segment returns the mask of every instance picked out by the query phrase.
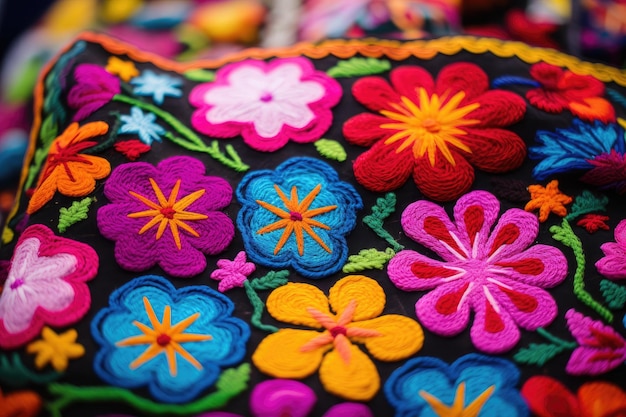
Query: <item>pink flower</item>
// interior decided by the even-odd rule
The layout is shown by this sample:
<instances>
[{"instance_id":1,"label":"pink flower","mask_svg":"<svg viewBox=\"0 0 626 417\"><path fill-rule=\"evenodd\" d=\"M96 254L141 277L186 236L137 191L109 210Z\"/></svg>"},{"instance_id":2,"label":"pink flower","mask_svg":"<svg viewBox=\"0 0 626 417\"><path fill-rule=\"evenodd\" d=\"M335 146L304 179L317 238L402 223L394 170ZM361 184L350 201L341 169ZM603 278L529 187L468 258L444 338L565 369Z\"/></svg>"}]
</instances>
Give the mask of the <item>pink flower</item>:
<instances>
[{"instance_id":1,"label":"pink flower","mask_svg":"<svg viewBox=\"0 0 626 417\"><path fill-rule=\"evenodd\" d=\"M565 316L570 331L580 346L573 351L566 366L566 372L575 375L597 375L605 373L623 364L626 360L626 341L612 327L605 325L601 322L584 316L571 308Z\"/></svg>"},{"instance_id":2,"label":"pink flower","mask_svg":"<svg viewBox=\"0 0 626 417\"><path fill-rule=\"evenodd\" d=\"M91 302L89 290L85 282L95 277L99 262L96 252L89 246L79 242L55 236L51 230L42 225L33 225L25 230L17 244L6 281L0 294L0 347L8 349L21 346L37 336L44 325L63 326L75 323L87 313Z\"/></svg>"},{"instance_id":3,"label":"pink flower","mask_svg":"<svg viewBox=\"0 0 626 417\"><path fill-rule=\"evenodd\" d=\"M614 235L616 242L610 242L602 244L601 248L605 255L605 256L595 263L596 267L601 274L610 279L622 279L626 278L626 220L622 220L615 229Z\"/></svg>"},{"instance_id":4,"label":"pink flower","mask_svg":"<svg viewBox=\"0 0 626 417\"><path fill-rule=\"evenodd\" d=\"M250 60L230 64L217 71L215 82L201 84L192 90L189 100L192 105L199 108L193 115L191 123L199 131L209 136L227 138L241 135L246 143L253 148L260 151L274 151L281 148L290 140L300 143L312 142L320 138L332 123L332 113L330 109L338 103L342 93L339 83L321 71L317 71L309 60L299 57L293 58L276 59L268 63L262 61Z\"/></svg>"},{"instance_id":5,"label":"pink flower","mask_svg":"<svg viewBox=\"0 0 626 417\"><path fill-rule=\"evenodd\" d=\"M217 265L219 269L214 270L211 274L211 278L215 280L220 281L218 285L218 290L222 293L236 287L242 287L250 274L255 271L256 267L254 263L246 262L246 255L245 251L240 251L233 261L226 259L222 259L218 260Z\"/></svg>"},{"instance_id":6,"label":"pink flower","mask_svg":"<svg viewBox=\"0 0 626 417\"><path fill-rule=\"evenodd\" d=\"M445 336L453 336L460 333L468 326L472 309L475 314L470 333L473 343L479 350L489 353L502 353L511 349L521 337L518 327L531 330L550 324L557 315L557 305L551 295L543 289L553 287L562 282L567 274L567 260L557 248L540 244L531 246L538 234L538 222L536 216L519 209L512 209L505 212L496 223L500 207L497 198L485 191L474 191L460 198L454 208L454 221L450 220L445 210L440 206L428 201L419 201L409 205L402 215L402 225L408 236L435 252L442 260L432 259L418 252L407 250L401 251L390 262L388 269L389 277L398 288L409 291L431 291L419 298L416 305L416 313L422 324L434 333Z\"/></svg>"}]
</instances>

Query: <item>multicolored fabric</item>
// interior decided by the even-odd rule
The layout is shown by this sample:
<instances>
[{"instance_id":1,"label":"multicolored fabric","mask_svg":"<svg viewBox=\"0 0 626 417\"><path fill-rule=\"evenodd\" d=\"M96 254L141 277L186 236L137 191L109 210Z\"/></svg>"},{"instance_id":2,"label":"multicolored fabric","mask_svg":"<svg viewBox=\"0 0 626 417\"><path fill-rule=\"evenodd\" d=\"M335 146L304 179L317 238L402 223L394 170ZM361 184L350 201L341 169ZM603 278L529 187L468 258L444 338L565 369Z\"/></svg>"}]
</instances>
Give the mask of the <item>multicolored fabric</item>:
<instances>
[{"instance_id":1,"label":"multicolored fabric","mask_svg":"<svg viewBox=\"0 0 626 417\"><path fill-rule=\"evenodd\" d=\"M18 199L2 235L0 257L0 416L104 417L152 415L198 417L277 416L525 417L536 416L614 417L626 413L623 372L626 361L625 183L626 72L546 50L496 40L459 37L424 41L331 41L276 50L252 49L223 59L182 64L158 58L98 34L83 34L46 67L36 91L32 139Z\"/></svg>"}]
</instances>

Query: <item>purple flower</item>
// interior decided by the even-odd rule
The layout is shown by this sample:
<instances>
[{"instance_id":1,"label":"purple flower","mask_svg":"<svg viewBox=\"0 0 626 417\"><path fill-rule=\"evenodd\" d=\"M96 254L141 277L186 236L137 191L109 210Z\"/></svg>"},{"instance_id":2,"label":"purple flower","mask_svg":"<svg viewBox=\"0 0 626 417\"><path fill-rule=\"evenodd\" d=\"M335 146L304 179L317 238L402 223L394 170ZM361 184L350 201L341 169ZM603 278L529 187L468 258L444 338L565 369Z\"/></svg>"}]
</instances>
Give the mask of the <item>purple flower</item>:
<instances>
[{"instance_id":1,"label":"purple flower","mask_svg":"<svg viewBox=\"0 0 626 417\"><path fill-rule=\"evenodd\" d=\"M214 255L223 251L232 241L234 234L234 225L228 216L220 211L230 204L233 190L223 178L205 176L205 165L195 158L179 156L163 160L156 167L143 161L120 165L113 172L105 185L104 194L112 203L99 209L97 217L98 226L103 236L115 241L115 257L120 266L131 271L144 271L157 264L168 274L178 277L189 277L202 272L206 267L206 255Z\"/></svg>"},{"instance_id":2,"label":"purple flower","mask_svg":"<svg viewBox=\"0 0 626 417\"><path fill-rule=\"evenodd\" d=\"M246 254L244 250L238 253L233 261L226 259L218 260L217 265L219 269L216 270L211 273L211 278L215 280L220 281L218 285L218 289L220 292L224 292L236 287L242 287L248 276L254 272L256 268L255 264L250 262L246 262Z\"/></svg>"},{"instance_id":3,"label":"purple flower","mask_svg":"<svg viewBox=\"0 0 626 417\"><path fill-rule=\"evenodd\" d=\"M613 280L626 278L626 220L622 220L617 226L614 233L615 238L615 242L608 242L601 245L601 248L605 255L605 256L595 263L596 267L601 274L608 278Z\"/></svg>"},{"instance_id":4,"label":"purple flower","mask_svg":"<svg viewBox=\"0 0 626 417\"><path fill-rule=\"evenodd\" d=\"M76 67L74 74L76 83L69 91L67 99L69 107L78 110L74 116L73 121L79 121L84 119L103 106L112 100L114 96L121 92L119 79L106 71L105 69L99 66L91 64L81 64Z\"/></svg>"}]
</instances>

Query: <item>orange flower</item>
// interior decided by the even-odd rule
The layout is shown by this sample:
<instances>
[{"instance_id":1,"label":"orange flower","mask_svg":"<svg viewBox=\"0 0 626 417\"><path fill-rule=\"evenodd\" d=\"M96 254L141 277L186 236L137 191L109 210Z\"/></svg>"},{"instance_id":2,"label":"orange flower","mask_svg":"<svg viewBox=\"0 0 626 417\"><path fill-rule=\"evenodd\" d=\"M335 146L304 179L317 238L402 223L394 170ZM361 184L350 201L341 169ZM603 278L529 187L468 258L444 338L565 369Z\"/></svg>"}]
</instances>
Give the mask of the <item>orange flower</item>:
<instances>
[{"instance_id":1,"label":"orange flower","mask_svg":"<svg viewBox=\"0 0 626 417\"><path fill-rule=\"evenodd\" d=\"M99 121L86 124L80 128L78 123L73 123L59 136L52 142L45 165L42 171L37 187L32 196L27 209L28 214L34 213L51 200L57 190L64 195L74 197L84 196L92 192L95 188L95 180L105 178L110 174L111 168L109 162L103 158L80 153L80 152L97 144L97 142L86 140L91 138L103 135L108 131L108 124Z\"/></svg>"},{"instance_id":2,"label":"orange flower","mask_svg":"<svg viewBox=\"0 0 626 417\"><path fill-rule=\"evenodd\" d=\"M531 195L531 200L525 205L525 210L530 212L539 209L539 222L545 222L551 212L562 217L567 216L567 210L564 205L571 203L574 200L569 196L562 193L558 188L558 180L553 180L544 187L540 185L532 185L527 188Z\"/></svg>"}]
</instances>

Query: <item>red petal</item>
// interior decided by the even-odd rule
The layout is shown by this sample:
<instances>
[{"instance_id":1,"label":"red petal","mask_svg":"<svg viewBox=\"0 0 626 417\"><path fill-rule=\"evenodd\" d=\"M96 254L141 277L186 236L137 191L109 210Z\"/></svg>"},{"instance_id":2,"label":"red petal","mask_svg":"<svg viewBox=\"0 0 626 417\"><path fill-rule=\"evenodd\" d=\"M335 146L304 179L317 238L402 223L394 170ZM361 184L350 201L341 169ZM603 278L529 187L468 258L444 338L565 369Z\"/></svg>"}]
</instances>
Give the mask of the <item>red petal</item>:
<instances>
[{"instance_id":1,"label":"red petal","mask_svg":"<svg viewBox=\"0 0 626 417\"><path fill-rule=\"evenodd\" d=\"M580 417L580 411L578 402L575 396L562 384L558 381L550 377L544 376L532 376L526 382L521 389L521 393L528 405L532 413L540 417Z\"/></svg>"},{"instance_id":2,"label":"red petal","mask_svg":"<svg viewBox=\"0 0 626 417\"><path fill-rule=\"evenodd\" d=\"M465 285L455 292L445 294L437 300L435 307L438 313L444 315L448 315L456 312L459 304L469 285L467 282Z\"/></svg>"},{"instance_id":3,"label":"red petal","mask_svg":"<svg viewBox=\"0 0 626 417\"><path fill-rule=\"evenodd\" d=\"M343 134L347 141L352 144L368 147L387 136L396 132L393 130L380 128L381 124L390 122L389 118L371 113L361 113L347 120L343 126Z\"/></svg>"},{"instance_id":4,"label":"red petal","mask_svg":"<svg viewBox=\"0 0 626 417\"><path fill-rule=\"evenodd\" d=\"M476 64L463 62L448 65L442 69L437 77L436 86L437 93L441 95L447 92L454 94L460 91L465 92L465 98L461 105L475 101L475 98L487 91L489 87L489 81L485 72Z\"/></svg>"},{"instance_id":5,"label":"red petal","mask_svg":"<svg viewBox=\"0 0 626 417\"><path fill-rule=\"evenodd\" d=\"M423 227L425 232L440 241L444 242L454 250L459 253L463 253L458 246L456 242L452 237L448 229L442 221L438 218L433 216L428 216L424 221Z\"/></svg>"},{"instance_id":6,"label":"red petal","mask_svg":"<svg viewBox=\"0 0 626 417\"><path fill-rule=\"evenodd\" d=\"M532 275L537 276L544 272L545 266L541 260L536 258L523 259L523 260L507 262L497 262L496 265L498 266L512 268L517 272L524 275Z\"/></svg>"},{"instance_id":7,"label":"red petal","mask_svg":"<svg viewBox=\"0 0 626 417\"><path fill-rule=\"evenodd\" d=\"M421 87L425 89L430 97L434 91L434 82L432 77L428 71L420 67L412 66L402 66L393 70L391 74L391 81L394 88L401 96L405 96L415 103L419 103L418 94L418 89Z\"/></svg>"},{"instance_id":8,"label":"red petal","mask_svg":"<svg viewBox=\"0 0 626 417\"><path fill-rule=\"evenodd\" d=\"M467 160L452 148L450 150L457 165L450 164L441 154L440 151L436 151L435 166L431 165L427 156L416 159L413 175L414 181L422 193L426 196L437 201L450 201L456 199L468 191L474 182L474 170Z\"/></svg>"},{"instance_id":9,"label":"red petal","mask_svg":"<svg viewBox=\"0 0 626 417\"><path fill-rule=\"evenodd\" d=\"M489 255L492 255L497 249L503 245L507 244L511 244L515 242L520 235L520 231L517 225L513 224L506 224L504 227L500 228L490 251Z\"/></svg>"},{"instance_id":10,"label":"red petal","mask_svg":"<svg viewBox=\"0 0 626 417\"><path fill-rule=\"evenodd\" d=\"M485 300L485 330L490 333L498 333L504 330L505 326L500 316L494 309L490 302L487 300Z\"/></svg>"},{"instance_id":11,"label":"red petal","mask_svg":"<svg viewBox=\"0 0 626 417\"><path fill-rule=\"evenodd\" d=\"M401 103L400 95L395 91L392 88L384 78L380 77L371 76L362 78L355 82L352 88L352 92L356 100L371 110L375 111L386 110L395 110L390 105L390 103Z\"/></svg>"},{"instance_id":12,"label":"red petal","mask_svg":"<svg viewBox=\"0 0 626 417\"><path fill-rule=\"evenodd\" d=\"M479 103L480 107L467 115L465 119L476 119L480 121L480 127L504 127L517 122L523 118L526 110L526 102L518 95L507 91L499 90L490 90L475 99L475 102Z\"/></svg>"},{"instance_id":13,"label":"red petal","mask_svg":"<svg viewBox=\"0 0 626 417\"><path fill-rule=\"evenodd\" d=\"M474 245L475 236L480 230L484 224L484 211L482 207L477 205L473 205L468 208L463 215L464 219L465 227L468 233L470 240L471 245Z\"/></svg>"},{"instance_id":14,"label":"red petal","mask_svg":"<svg viewBox=\"0 0 626 417\"><path fill-rule=\"evenodd\" d=\"M479 169L486 172L497 173L507 172L515 169L521 166L525 159L527 152L526 146L524 142L516 133L506 130L497 128L485 129L480 129L466 128L468 134L462 137L463 142L471 149L471 153L464 153L464 155L470 163Z\"/></svg>"},{"instance_id":15,"label":"red petal","mask_svg":"<svg viewBox=\"0 0 626 417\"><path fill-rule=\"evenodd\" d=\"M410 177L414 162L414 158L410 149L396 154L396 149L401 143L390 145L385 145L383 141L379 141L368 151L360 155L355 161L353 165L354 173L357 180L360 184L372 191L381 192L391 191L404 185L408 178Z\"/></svg>"},{"instance_id":16,"label":"red petal","mask_svg":"<svg viewBox=\"0 0 626 417\"><path fill-rule=\"evenodd\" d=\"M442 278L446 278L455 275L457 272L444 267L432 265L419 261L415 261L411 266L411 270L414 275L418 278L423 279Z\"/></svg>"},{"instance_id":17,"label":"red petal","mask_svg":"<svg viewBox=\"0 0 626 417\"><path fill-rule=\"evenodd\" d=\"M498 286L500 290L506 294L518 310L527 313L531 313L537 309L538 305L538 301L533 297L527 294L521 293L517 291L503 287Z\"/></svg>"}]
</instances>

